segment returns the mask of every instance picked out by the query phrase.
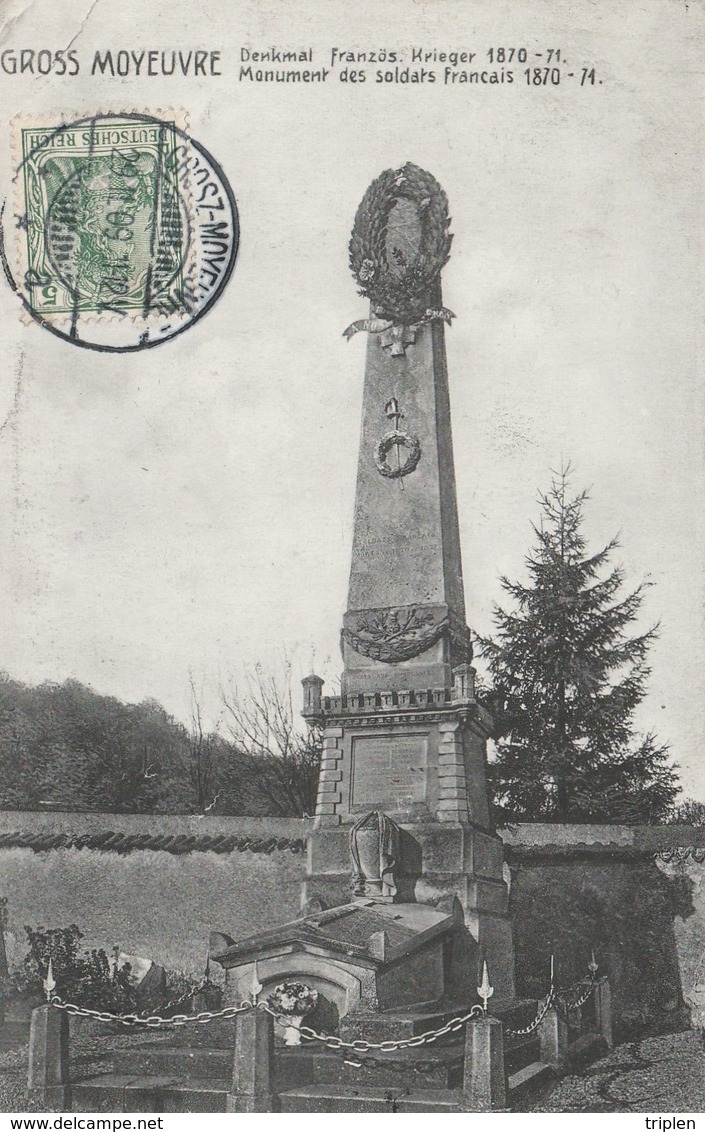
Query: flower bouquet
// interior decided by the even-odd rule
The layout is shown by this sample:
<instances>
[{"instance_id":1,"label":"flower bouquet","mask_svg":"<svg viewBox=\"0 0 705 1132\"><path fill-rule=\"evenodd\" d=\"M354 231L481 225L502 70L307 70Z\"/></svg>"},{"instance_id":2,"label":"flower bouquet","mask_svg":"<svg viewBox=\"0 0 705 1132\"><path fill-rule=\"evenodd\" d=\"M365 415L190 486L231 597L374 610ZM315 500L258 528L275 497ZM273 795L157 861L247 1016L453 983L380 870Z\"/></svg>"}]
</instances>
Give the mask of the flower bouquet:
<instances>
[{"instance_id":1,"label":"flower bouquet","mask_svg":"<svg viewBox=\"0 0 705 1132\"><path fill-rule=\"evenodd\" d=\"M284 1026L284 1040L287 1045L299 1045L301 1040L300 1028L304 1018L315 1008L318 1000L318 992L305 984L296 982L286 982L276 986L268 999L269 1007L278 1014L284 1016L289 1020L289 1024Z\"/></svg>"}]
</instances>

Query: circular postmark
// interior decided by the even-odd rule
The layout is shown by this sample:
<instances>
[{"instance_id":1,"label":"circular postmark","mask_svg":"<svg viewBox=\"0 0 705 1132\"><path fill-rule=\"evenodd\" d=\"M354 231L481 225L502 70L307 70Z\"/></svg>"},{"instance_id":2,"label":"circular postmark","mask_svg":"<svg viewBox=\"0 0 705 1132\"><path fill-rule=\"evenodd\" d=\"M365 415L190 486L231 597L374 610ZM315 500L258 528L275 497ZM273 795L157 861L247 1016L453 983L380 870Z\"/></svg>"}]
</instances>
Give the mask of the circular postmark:
<instances>
[{"instance_id":1,"label":"circular postmark","mask_svg":"<svg viewBox=\"0 0 705 1132\"><path fill-rule=\"evenodd\" d=\"M232 273L239 244L239 222L234 194L219 163L180 126L176 114L157 118L146 114L127 113L115 115L100 114L57 126L23 125L17 134L22 156L15 177L15 200L3 215L2 254L6 274L29 316L53 334L78 346L99 351L126 352L149 348L175 337L202 318L220 297Z\"/></svg>"}]
</instances>

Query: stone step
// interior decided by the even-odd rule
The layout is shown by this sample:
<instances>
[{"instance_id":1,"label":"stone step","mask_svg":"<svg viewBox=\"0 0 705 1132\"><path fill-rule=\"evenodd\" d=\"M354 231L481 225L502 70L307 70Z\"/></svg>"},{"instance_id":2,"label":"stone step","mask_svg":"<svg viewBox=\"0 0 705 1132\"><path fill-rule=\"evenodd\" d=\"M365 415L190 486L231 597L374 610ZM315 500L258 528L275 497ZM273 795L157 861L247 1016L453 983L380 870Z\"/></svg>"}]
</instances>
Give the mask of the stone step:
<instances>
[{"instance_id":1,"label":"stone step","mask_svg":"<svg viewBox=\"0 0 705 1132\"><path fill-rule=\"evenodd\" d=\"M461 1003L442 1004L426 1008L421 1007L392 1010L376 1014L356 1016L354 1013L343 1017L340 1024L340 1035L346 1040L364 1039L370 1041L382 1041L414 1037L429 1030L438 1029L454 1018L467 1015L473 1004ZM446 1038L441 1041L454 1040L457 1036L457 1032Z\"/></svg>"},{"instance_id":2,"label":"stone step","mask_svg":"<svg viewBox=\"0 0 705 1132\"><path fill-rule=\"evenodd\" d=\"M394 1111L400 1113L421 1112L429 1114L447 1112L457 1113L466 1111L461 1102L461 1096L458 1089L429 1089L413 1091L395 1101Z\"/></svg>"},{"instance_id":3,"label":"stone step","mask_svg":"<svg viewBox=\"0 0 705 1132\"><path fill-rule=\"evenodd\" d=\"M114 1051L113 1060L113 1072L120 1075L146 1075L169 1076L180 1079L187 1083L194 1079L230 1079L233 1071L233 1050L201 1047L170 1046L156 1043Z\"/></svg>"},{"instance_id":4,"label":"stone step","mask_svg":"<svg viewBox=\"0 0 705 1132\"><path fill-rule=\"evenodd\" d=\"M516 1072L509 1075L507 1083L510 1103L513 1106L540 1085L547 1082L555 1076L551 1065L539 1060L526 1065Z\"/></svg>"},{"instance_id":5,"label":"stone step","mask_svg":"<svg viewBox=\"0 0 705 1132\"><path fill-rule=\"evenodd\" d=\"M211 1080L218 1082L228 1081L232 1079L234 1049L174 1046L156 1043L114 1051L113 1060L113 1073L123 1076L128 1075L137 1076L150 1075L178 1079L187 1085L195 1080L200 1082ZM313 1050L304 1048L296 1049L277 1047L275 1054L275 1089L285 1089L312 1083L314 1079L313 1066Z\"/></svg>"},{"instance_id":6,"label":"stone step","mask_svg":"<svg viewBox=\"0 0 705 1132\"><path fill-rule=\"evenodd\" d=\"M375 1051L369 1054L325 1052L313 1055L313 1083L317 1085L332 1084L362 1086L385 1086L391 1081L407 1090L459 1088L462 1082L464 1053L464 1043L456 1040L452 1045L439 1047L436 1043L392 1052Z\"/></svg>"},{"instance_id":7,"label":"stone step","mask_svg":"<svg viewBox=\"0 0 705 1132\"><path fill-rule=\"evenodd\" d=\"M237 1018L231 1019L217 1019L205 1024L190 1024L174 1030L169 1034L169 1044L175 1046L222 1048L234 1048L237 1023Z\"/></svg>"},{"instance_id":8,"label":"stone step","mask_svg":"<svg viewBox=\"0 0 705 1132\"><path fill-rule=\"evenodd\" d=\"M341 1085L312 1085L285 1092L280 1095L280 1112L325 1113L346 1112L353 1113L376 1112L395 1112L397 1102L406 1095L405 1090L395 1087L390 1088Z\"/></svg>"},{"instance_id":9,"label":"stone step","mask_svg":"<svg viewBox=\"0 0 705 1132\"><path fill-rule=\"evenodd\" d=\"M71 1112L149 1112L154 1113L177 1112L225 1112L227 1095L230 1088L230 1081L213 1079L200 1080L196 1078L186 1083L172 1076L146 1075L107 1073L73 1082L70 1088L71 1098Z\"/></svg>"}]
</instances>

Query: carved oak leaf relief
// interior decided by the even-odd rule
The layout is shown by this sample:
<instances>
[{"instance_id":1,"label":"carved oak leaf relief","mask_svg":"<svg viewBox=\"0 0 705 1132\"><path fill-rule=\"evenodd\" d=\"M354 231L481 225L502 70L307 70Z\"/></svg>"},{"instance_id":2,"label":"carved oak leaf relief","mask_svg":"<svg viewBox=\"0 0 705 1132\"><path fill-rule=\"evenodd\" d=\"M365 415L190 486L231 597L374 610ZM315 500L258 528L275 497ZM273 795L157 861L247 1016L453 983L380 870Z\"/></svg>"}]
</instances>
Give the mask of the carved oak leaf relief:
<instances>
[{"instance_id":1,"label":"carved oak leaf relief","mask_svg":"<svg viewBox=\"0 0 705 1132\"><path fill-rule=\"evenodd\" d=\"M448 622L448 614L441 610L423 610L412 606L399 609L369 610L348 617L348 623L342 632L343 638L361 655L387 663L393 663L412 658L427 650L440 638Z\"/></svg>"}]
</instances>

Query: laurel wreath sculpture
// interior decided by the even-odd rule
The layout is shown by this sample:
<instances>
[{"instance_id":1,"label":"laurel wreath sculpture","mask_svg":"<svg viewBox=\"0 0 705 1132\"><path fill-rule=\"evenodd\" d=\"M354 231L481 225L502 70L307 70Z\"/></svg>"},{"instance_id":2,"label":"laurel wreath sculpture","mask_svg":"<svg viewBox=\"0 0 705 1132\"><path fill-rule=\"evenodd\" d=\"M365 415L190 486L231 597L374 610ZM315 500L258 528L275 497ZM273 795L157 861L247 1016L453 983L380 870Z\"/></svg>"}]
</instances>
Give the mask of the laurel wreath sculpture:
<instances>
[{"instance_id":1,"label":"laurel wreath sculpture","mask_svg":"<svg viewBox=\"0 0 705 1132\"><path fill-rule=\"evenodd\" d=\"M411 163L406 163L401 169L384 171L368 188L357 211L349 247L351 269L359 287L359 295L369 298L377 316L408 326L423 320L442 270L449 258L452 235L449 231L448 201L444 191L432 175ZM421 222L420 246L412 261L407 263L399 249L394 250L398 270L391 270L387 254L388 222L392 209L401 198L413 201Z\"/></svg>"},{"instance_id":2,"label":"laurel wreath sculpture","mask_svg":"<svg viewBox=\"0 0 705 1132\"><path fill-rule=\"evenodd\" d=\"M421 457L421 447L419 439L397 430L388 433L376 444L374 457L377 469L382 476L395 479L406 476L416 469ZM407 448L407 455L403 463L399 462L396 467L388 462L387 457L394 446Z\"/></svg>"}]
</instances>

